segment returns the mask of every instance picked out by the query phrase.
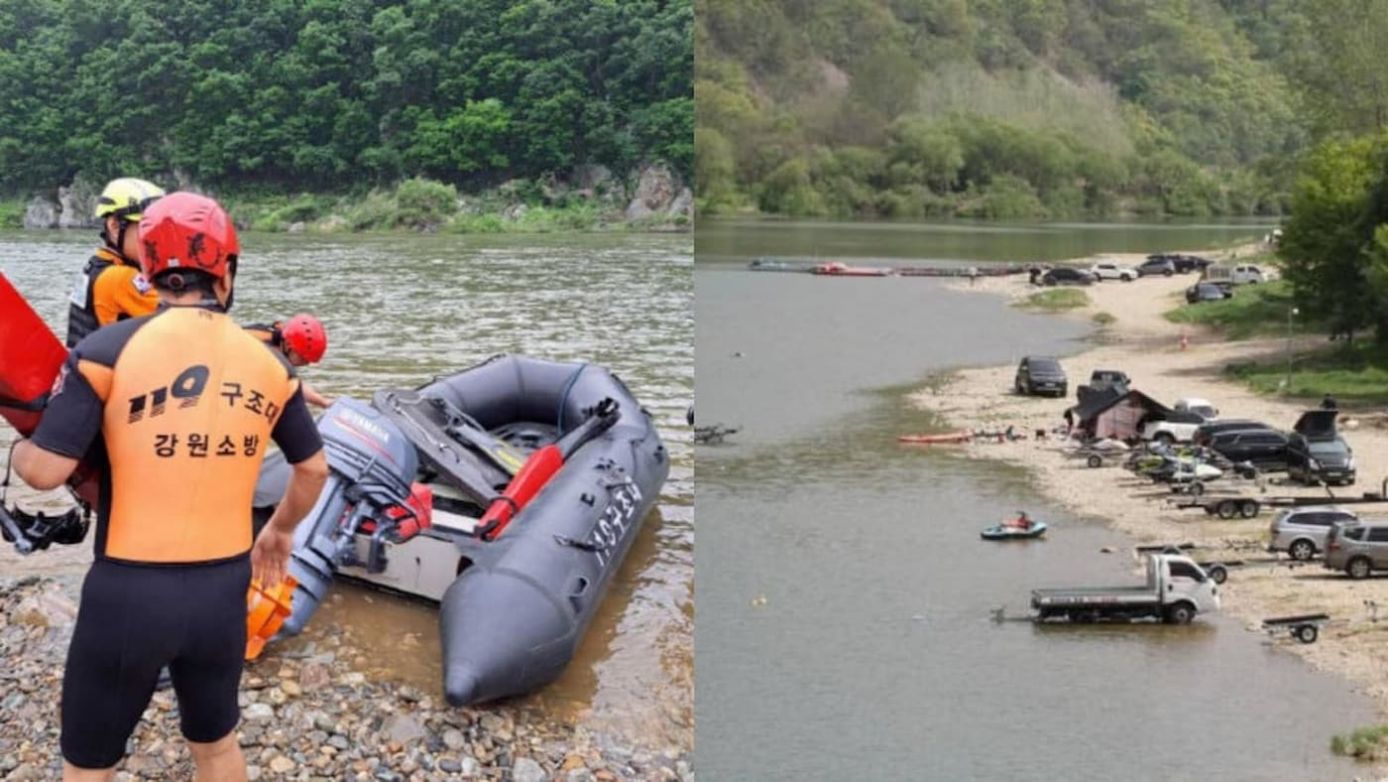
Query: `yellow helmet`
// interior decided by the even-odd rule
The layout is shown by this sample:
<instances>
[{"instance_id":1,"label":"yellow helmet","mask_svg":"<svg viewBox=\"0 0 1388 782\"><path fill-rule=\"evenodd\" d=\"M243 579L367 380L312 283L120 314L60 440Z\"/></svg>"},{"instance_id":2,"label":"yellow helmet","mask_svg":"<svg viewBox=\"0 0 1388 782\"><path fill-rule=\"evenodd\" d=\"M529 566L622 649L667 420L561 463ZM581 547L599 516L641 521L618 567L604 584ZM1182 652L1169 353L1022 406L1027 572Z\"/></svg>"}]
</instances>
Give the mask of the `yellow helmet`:
<instances>
[{"instance_id":1,"label":"yellow helmet","mask_svg":"<svg viewBox=\"0 0 1388 782\"><path fill-rule=\"evenodd\" d=\"M165 195L165 191L152 183L138 178L119 178L108 183L99 197L94 216L100 220L110 215L131 222L139 222L143 212L152 202Z\"/></svg>"}]
</instances>

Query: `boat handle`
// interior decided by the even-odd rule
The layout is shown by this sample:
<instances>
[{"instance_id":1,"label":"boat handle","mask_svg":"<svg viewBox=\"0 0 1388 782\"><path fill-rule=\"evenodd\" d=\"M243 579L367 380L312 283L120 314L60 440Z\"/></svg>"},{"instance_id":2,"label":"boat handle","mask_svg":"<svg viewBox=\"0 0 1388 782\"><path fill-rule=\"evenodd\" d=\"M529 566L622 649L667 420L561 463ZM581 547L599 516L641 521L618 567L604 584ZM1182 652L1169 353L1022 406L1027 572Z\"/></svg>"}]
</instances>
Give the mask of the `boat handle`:
<instances>
[{"instance_id":1,"label":"boat handle","mask_svg":"<svg viewBox=\"0 0 1388 782\"><path fill-rule=\"evenodd\" d=\"M569 601L574 611L577 612L581 610L581 604L580 600L586 591L589 585L589 581L587 577L580 576L576 578L575 586L568 596Z\"/></svg>"}]
</instances>

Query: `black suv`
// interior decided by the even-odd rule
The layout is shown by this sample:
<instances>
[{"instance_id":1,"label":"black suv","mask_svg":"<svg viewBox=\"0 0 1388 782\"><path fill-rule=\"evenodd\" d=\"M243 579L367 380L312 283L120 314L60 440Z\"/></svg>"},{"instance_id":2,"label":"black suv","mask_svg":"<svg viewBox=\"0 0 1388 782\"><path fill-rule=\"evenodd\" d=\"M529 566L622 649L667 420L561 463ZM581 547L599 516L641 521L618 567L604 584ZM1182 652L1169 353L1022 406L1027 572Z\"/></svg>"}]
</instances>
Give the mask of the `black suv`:
<instances>
[{"instance_id":1,"label":"black suv","mask_svg":"<svg viewBox=\"0 0 1388 782\"><path fill-rule=\"evenodd\" d=\"M1235 430L1214 435L1209 446L1221 455L1233 462L1249 462L1263 471L1275 471L1286 470L1288 466L1288 437L1283 433L1272 430Z\"/></svg>"},{"instance_id":2,"label":"black suv","mask_svg":"<svg viewBox=\"0 0 1388 782\"><path fill-rule=\"evenodd\" d=\"M1140 265L1136 269L1141 276L1152 276L1157 275L1172 276L1177 272L1174 263L1166 257L1150 257Z\"/></svg>"},{"instance_id":3,"label":"black suv","mask_svg":"<svg viewBox=\"0 0 1388 782\"><path fill-rule=\"evenodd\" d=\"M1197 427L1192 436L1192 444L1202 446L1209 445L1213 437L1223 433L1241 431L1275 431L1271 426L1249 419L1223 419L1207 423Z\"/></svg>"},{"instance_id":4,"label":"black suv","mask_svg":"<svg viewBox=\"0 0 1388 782\"><path fill-rule=\"evenodd\" d=\"M1068 390L1068 379L1059 363L1055 358L1047 356L1029 356L1022 359L1017 370L1014 387L1018 394L1035 395L1046 393L1061 397L1067 396Z\"/></svg>"},{"instance_id":5,"label":"black suv","mask_svg":"<svg viewBox=\"0 0 1388 782\"><path fill-rule=\"evenodd\" d=\"M1305 412L1297 422L1289 439L1288 450L1288 469L1289 477L1307 484L1346 485L1354 484L1356 477L1356 468L1352 450L1336 430L1335 421L1339 411L1322 409Z\"/></svg>"},{"instance_id":6,"label":"black suv","mask_svg":"<svg viewBox=\"0 0 1388 782\"><path fill-rule=\"evenodd\" d=\"M1187 302L1192 304L1204 301L1220 301L1233 296L1231 289L1208 282L1200 282L1186 289L1185 296Z\"/></svg>"},{"instance_id":7,"label":"black suv","mask_svg":"<svg viewBox=\"0 0 1388 782\"><path fill-rule=\"evenodd\" d=\"M1041 278L1041 283L1046 286L1063 285L1091 285L1094 281L1094 276L1088 271L1067 267L1056 267L1046 272Z\"/></svg>"},{"instance_id":8,"label":"black suv","mask_svg":"<svg viewBox=\"0 0 1388 782\"><path fill-rule=\"evenodd\" d=\"M1150 262L1170 261L1176 273L1184 274L1194 271L1200 271L1213 264L1211 260L1191 255L1167 253L1149 255L1146 259Z\"/></svg>"}]
</instances>

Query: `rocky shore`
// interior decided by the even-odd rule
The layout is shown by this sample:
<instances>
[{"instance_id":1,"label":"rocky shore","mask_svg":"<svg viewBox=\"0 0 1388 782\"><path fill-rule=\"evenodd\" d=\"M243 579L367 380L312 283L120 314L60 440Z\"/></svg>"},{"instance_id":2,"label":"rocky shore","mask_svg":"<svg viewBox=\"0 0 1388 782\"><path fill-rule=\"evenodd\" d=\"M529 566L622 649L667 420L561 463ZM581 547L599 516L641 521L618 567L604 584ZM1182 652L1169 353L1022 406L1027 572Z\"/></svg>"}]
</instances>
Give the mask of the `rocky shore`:
<instances>
[{"instance_id":1,"label":"rocky shore","mask_svg":"<svg viewBox=\"0 0 1388 782\"><path fill-rule=\"evenodd\" d=\"M560 724L520 707L509 705L456 709L408 685L369 678L350 663L359 656L345 633L329 633L308 644L248 665L242 679L239 740L248 761L250 780L339 780L393 782L468 779L485 780L599 782L616 780L693 781L690 747L651 747L588 733L583 727ZM28 576L0 583L0 778L19 781L57 779L61 769L58 708L64 661L77 611L78 578ZM192 762L179 732L176 703L171 689L157 692L131 742L115 779L122 781L192 779Z\"/></svg>"}]
</instances>

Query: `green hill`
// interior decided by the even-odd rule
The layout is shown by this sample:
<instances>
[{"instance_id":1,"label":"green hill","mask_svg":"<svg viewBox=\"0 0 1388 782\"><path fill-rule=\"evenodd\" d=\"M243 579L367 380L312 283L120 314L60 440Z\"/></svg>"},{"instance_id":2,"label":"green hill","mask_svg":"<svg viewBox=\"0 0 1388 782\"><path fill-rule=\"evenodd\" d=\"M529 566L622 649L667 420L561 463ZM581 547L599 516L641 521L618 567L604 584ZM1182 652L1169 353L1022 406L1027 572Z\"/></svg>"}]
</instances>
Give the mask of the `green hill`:
<instances>
[{"instance_id":1,"label":"green hill","mask_svg":"<svg viewBox=\"0 0 1388 782\"><path fill-rule=\"evenodd\" d=\"M1308 146L1315 124L1294 83L1310 27L1297 4L1281 0L974 0L695 0L696 190L705 212L751 209L798 215L1049 217L1130 213L1161 215L1280 214L1286 207L1295 157Z\"/></svg>"}]
</instances>

